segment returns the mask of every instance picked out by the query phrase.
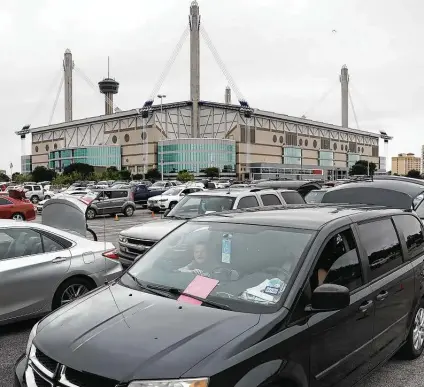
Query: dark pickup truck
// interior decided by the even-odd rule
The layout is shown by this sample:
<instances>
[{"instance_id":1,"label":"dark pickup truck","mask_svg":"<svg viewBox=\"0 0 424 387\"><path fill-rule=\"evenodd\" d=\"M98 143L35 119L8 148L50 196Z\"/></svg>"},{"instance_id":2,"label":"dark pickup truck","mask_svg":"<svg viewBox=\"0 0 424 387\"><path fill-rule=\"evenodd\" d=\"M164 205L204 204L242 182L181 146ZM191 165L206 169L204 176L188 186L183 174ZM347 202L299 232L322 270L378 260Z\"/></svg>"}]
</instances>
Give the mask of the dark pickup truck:
<instances>
[{"instance_id":1,"label":"dark pickup truck","mask_svg":"<svg viewBox=\"0 0 424 387\"><path fill-rule=\"evenodd\" d=\"M147 205L147 200L151 197L156 196L161 194L166 191L164 190L149 190L147 186L143 184L138 184L131 189L133 189L134 197L134 202L139 204L146 205Z\"/></svg>"}]
</instances>

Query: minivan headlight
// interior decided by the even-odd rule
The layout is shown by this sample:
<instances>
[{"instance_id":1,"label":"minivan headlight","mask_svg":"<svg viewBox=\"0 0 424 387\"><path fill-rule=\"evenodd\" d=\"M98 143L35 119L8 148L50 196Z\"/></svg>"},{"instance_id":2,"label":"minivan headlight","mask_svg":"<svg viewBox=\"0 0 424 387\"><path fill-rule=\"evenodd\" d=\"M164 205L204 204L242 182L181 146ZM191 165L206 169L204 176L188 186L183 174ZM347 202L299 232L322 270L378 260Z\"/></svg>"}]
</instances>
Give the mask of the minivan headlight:
<instances>
[{"instance_id":1,"label":"minivan headlight","mask_svg":"<svg viewBox=\"0 0 424 387\"><path fill-rule=\"evenodd\" d=\"M148 381L134 381L129 384L129 387L208 387L208 378L201 378L199 379L192 379L170 380Z\"/></svg>"},{"instance_id":2,"label":"minivan headlight","mask_svg":"<svg viewBox=\"0 0 424 387\"><path fill-rule=\"evenodd\" d=\"M25 353L27 357L29 356L33 341L37 333L37 329L38 329L39 322L37 322L33 327L30 333L29 338L27 344L26 351Z\"/></svg>"}]
</instances>

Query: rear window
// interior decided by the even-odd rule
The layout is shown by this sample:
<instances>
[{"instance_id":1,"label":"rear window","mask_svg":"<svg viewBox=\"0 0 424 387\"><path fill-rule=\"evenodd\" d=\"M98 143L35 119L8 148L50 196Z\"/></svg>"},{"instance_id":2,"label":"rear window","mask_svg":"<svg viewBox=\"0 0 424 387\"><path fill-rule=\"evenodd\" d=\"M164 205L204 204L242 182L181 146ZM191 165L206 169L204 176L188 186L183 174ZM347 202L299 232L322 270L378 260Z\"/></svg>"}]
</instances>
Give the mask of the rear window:
<instances>
[{"instance_id":1,"label":"rear window","mask_svg":"<svg viewBox=\"0 0 424 387\"><path fill-rule=\"evenodd\" d=\"M306 204L307 203L321 203L325 193L326 193L326 191L314 190L312 191L310 191L305 197Z\"/></svg>"},{"instance_id":2,"label":"rear window","mask_svg":"<svg viewBox=\"0 0 424 387\"><path fill-rule=\"evenodd\" d=\"M175 217L190 218L212 212L218 212L227 211L233 209L235 198L228 196L219 196L188 195L183 198L174 208L168 215L168 217Z\"/></svg>"},{"instance_id":3,"label":"rear window","mask_svg":"<svg viewBox=\"0 0 424 387\"><path fill-rule=\"evenodd\" d=\"M287 204L303 204L306 202L305 201L299 193L295 191L291 191L293 192L280 192L280 193Z\"/></svg>"}]
</instances>

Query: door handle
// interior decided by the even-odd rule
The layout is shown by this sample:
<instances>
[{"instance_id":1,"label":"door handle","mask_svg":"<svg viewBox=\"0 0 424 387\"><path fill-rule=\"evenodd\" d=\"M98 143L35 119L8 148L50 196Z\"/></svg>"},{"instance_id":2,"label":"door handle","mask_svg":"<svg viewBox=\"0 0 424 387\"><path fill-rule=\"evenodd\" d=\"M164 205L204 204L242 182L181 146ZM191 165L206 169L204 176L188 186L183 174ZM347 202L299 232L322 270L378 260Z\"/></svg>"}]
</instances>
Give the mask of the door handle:
<instances>
[{"instance_id":1,"label":"door handle","mask_svg":"<svg viewBox=\"0 0 424 387\"><path fill-rule=\"evenodd\" d=\"M63 262L67 260L67 258L63 257L58 257L54 259L53 258L52 263L59 263Z\"/></svg>"},{"instance_id":2,"label":"door handle","mask_svg":"<svg viewBox=\"0 0 424 387\"><path fill-rule=\"evenodd\" d=\"M359 311L363 312L364 313L368 311L368 309L372 308L373 304L373 301L370 300L368 301L364 304L359 307Z\"/></svg>"},{"instance_id":3,"label":"door handle","mask_svg":"<svg viewBox=\"0 0 424 387\"><path fill-rule=\"evenodd\" d=\"M376 296L376 298L378 301L382 301L386 299L388 297L389 293L386 291L382 291L381 293Z\"/></svg>"}]
</instances>

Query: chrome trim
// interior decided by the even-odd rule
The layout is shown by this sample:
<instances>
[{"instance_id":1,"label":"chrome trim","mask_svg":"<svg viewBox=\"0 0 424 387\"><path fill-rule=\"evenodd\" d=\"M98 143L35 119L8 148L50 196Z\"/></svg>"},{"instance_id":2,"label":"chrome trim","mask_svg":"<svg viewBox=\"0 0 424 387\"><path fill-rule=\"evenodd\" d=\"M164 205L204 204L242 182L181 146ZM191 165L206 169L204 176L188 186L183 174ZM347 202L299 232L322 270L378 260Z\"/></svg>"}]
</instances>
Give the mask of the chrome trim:
<instances>
[{"instance_id":1,"label":"chrome trim","mask_svg":"<svg viewBox=\"0 0 424 387\"><path fill-rule=\"evenodd\" d=\"M29 364L34 366L36 370L40 371L36 373L41 373L48 377L52 379L54 378L54 373L45 368L38 360L36 357L36 348L33 344L30 351L29 360Z\"/></svg>"},{"instance_id":2,"label":"chrome trim","mask_svg":"<svg viewBox=\"0 0 424 387\"><path fill-rule=\"evenodd\" d=\"M38 372L34 369L32 367L28 366L25 372L25 377L26 383L28 387L37 387L37 385L35 381L35 375L33 374L37 374L40 377L47 383L51 386L53 387L54 385L52 380L48 380L45 376Z\"/></svg>"}]
</instances>

